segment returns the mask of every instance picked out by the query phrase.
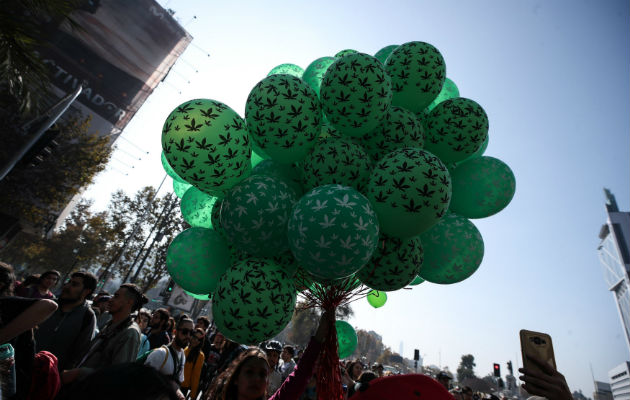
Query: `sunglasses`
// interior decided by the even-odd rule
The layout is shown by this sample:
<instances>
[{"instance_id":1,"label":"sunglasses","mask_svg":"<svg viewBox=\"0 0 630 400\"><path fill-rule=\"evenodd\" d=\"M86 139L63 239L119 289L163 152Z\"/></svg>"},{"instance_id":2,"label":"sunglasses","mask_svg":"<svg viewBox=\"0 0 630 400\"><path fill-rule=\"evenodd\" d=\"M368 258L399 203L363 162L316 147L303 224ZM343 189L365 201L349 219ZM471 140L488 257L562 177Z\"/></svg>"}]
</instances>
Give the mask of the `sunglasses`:
<instances>
[{"instance_id":1,"label":"sunglasses","mask_svg":"<svg viewBox=\"0 0 630 400\"><path fill-rule=\"evenodd\" d=\"M185 328L183 329L179 329L179 333L180 332L185 335L192 335L192 334L194 330L193 329L189 329Z\"/></svg>"}]
</instances>

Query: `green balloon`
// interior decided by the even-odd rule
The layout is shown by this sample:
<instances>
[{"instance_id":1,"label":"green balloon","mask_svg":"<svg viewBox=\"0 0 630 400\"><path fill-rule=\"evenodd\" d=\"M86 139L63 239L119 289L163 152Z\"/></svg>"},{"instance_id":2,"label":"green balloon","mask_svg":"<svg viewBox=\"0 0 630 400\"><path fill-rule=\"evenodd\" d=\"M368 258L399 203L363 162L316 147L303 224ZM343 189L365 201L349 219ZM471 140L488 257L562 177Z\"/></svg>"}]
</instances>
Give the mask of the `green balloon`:
<instances>
[{"instance_id":1,"label":"green balloon","mask_svg":"<svg viewBox=\"0 0 630 400\"><path fill-rule=\"evenodd\" d=\"M193 227L212 228L211 216L213 208L217 198L209 195L193 187L187 190L182 198L180 205L181 212L184 219L187 222Z\"/></svg>"},{"instance_id":2,"label":"green balloon","mask_svg":"<svg viewBox=\"0 0 630 400\"><path fill-rule=\"evenodd\" d=\"M451 213L446 215L431 229L420 236L424 245L425 255L424 262L419 274L425 280L433 283L444 284L450 284L459 282L471 276L478 268L482 261L484 252L484 245L482 236L473 223L463 217Z\"/></svg>"},{"instance_id":3,"label":"green balloon","mask_svg":"<svg viewBox=\"0 0 630 400\"><path fill-rule=\"evenodd\" d=\"M186 181L180 177L172 168L168 162L164 153L165 152L161 152L161 162L164 169L168 176L170 176L174 181L178 181L183 183Z\"/></svg>"},{"instance_id":4,"label":"green balloon","mask_svg":"<svg viewBox=\"0 0 630 400\"><path fill-rule=\"evenodd\" d=\"M375 53L374 57L378 59L382 64L385 64L387 59L389 56L399 45L390 45L383 48L376 53Z\"/></svg>"},{"instance_id":5,"label":"green balloon","mask_svg":"<svg viewBox=\"0 0 630 400\"><path fill-rule=\"evenodd\" d=\"M440 103L449 99L459 97L459 92L458 88L454 82L450 78L445 78L444 84L440 92L436 98L427 107L422 113L427 114Z\"/></svg>"},{"instance_id":6,"label":"green balloon","mask_svg":"<svg viewBox=\"0 0 630 400\"><path fill-rule=\"evenodd\" d=\"M423 280L420 276L416 276L412 282L408 284L411 286L415 286L420 284L424 282L424 278Z\"/></svg>"},{"instance_id":7,"label":"green balloon","mask_svg":"<svg viewBox=\"0 0 630 400\"><path fill-rule=\"evenodd\" d=\"M221 225L230 242L239 249L255 256L262 257L268 257L288 249L287 236L287 222L292 208L296 201L296 197L292 191L284 182L265 175L254 175L244 180L229 191L224 198L221 207Z\"/></svg>"},{"instance_id":8,"label":"green balloon","mask_svg":"<svg viewBox=\"0 0 630 400\"><path fill-rule=\"evenodd\" d=\"M243 119L234 111L224 104L217 101L205 99L195 99L182 104L172 111L165 121L162 132L162 147L168 162L183 180L190 182L201 190L212 195L220 195L248 175L251 168L250 163L251 148L247 131Z\"/></svg>"},{"instance_id":9,"label":"green balloon","mask_svg":"<svg viewBox=\"0 0 630 400\"><path fill-rule=\"evenodd\" d=\"M310 154L301 165L301 171L303 186L306 191L327 184L338 184L355 188L358 192L363 192L370 178L372 167L370 158L362 147L348 138L339 138L329 137L319 141Z\"/></svg>"},{"instance_id":10,"label":"green balloon","mask_svg":"<svg viewBox=\"0 0 630 400\"><path fill-rule=\"evenodd\" d=\"M337 335L338 345L338 355L339 359L342 359L348 357L353 354L357 346L358 342L357 334L352 326L348 322L340 320L335 321L335 326Z\"/></svg>"},{"instance_id":11,"label":"green balloon","mask_svg":"<svg viewBox=\"0 0 630 400\"><path fill-rule=\"evenodd\" d=\"M289 219L288 232L290 248L300 266L315 276L326 279L336 279L349 276L364 266L370 259L378 241L379 226L377 218L367 198L352 188L339 185L324 185L316 188L307 193L297 202Z\"/></svg>"},{"instance_id":12,"label":"green balloon","mask_svg":"<svg viewBox=\"0 0 630 400\"><path fill-rule=\"evenodd\" d=\"M484 218L495 214L504 209L514 197L516 184L514 175L509 166L500 160L492 157L483 156L461 163L451 173L453 192L453 196L450 206L450 211L467 218Z\"/></svg>"},{"instance_id":13,"label":"green balloon","mask_svg":"<svg viewBox=\"0 0 630 400\"><path fill-rule=\"evenodd\" d=\"M487 137L489 127L487 115L481 106L472 100L459 97L444 101L436 106L429 114L424 121L426 138L424 147L439 157L445 164L462 161L469 157L480 149Z\"/></svg>"},{"instance_id":14,"label":"green balloon","mask_svg":"<svg viewBox=\"0 0 630 400\"><path fill-rule=\"evenodd\" d=\"M464 160L454 164L459 165L462 163L472 159L480 157L484 154L487 149L489 142L489 135L487 135L485 140L481 147L474 153Z\"/></svg>"},{"instance_id":15,"label":"green balloon","mask_svg":"<svg viewBox=\"0 0 630 400\"><path fill-rule=\"evenodd\" d=\"M386 304L387 298L387 294L384 292L375 290L371 290L367 296L368 303L375 308L379 308Z\"/></svg>"},{"instance_id":16,"label":"green balloon","mask_svg":"<svg viewBox=\"0 0 630 400\"><path fill-rule=\"evenodd\" d=\"M252 152L251 159L251 165L252 169L256 167L258 164L264 160L264 158L257 153L257 152L253 150Z\"/></svg>"},{"instance_id":17,"label":"green balloon","mask_svg":"<svg viewBox=\"0 0 630 400\"><path fill-rule=\"evenodd\" d=\"M406 109L415 113L419 113L424 109L438 96L445 81L446 71L444 60L440 52L433 46L427 43L414 41L401 45L392 51L386 61L385 68L391 79L393 94L392 104Z\"/></svg>"},{"instance_id":18,"label":"green balloon","mask_svg":"<svg viewBox=\"0 0 630 400\"><path fill-rule=\"evenodd\" d=\"M185 182L176 181L178 180L173 180L173 190L177 197L181 199L190 188L192 188L192 185L184 181Z\"/></svg>"},{"instance_id":19,"label":"green balloon","mask_svg":"<svg viewBox=\"0 0 630 400\"><path fill-rule=\"evenodd\" d=\"M221 210L223 201L221 198L217 198L213 207L211 211L211 224L213 229L218 233L227 241L227 236L221 224L220 217Z\"/></svg>"},{"instance_id":20,"label":"green balloon","mask_svg":"<svg viewBox=\"0 0 630 400\"><path fill-rule=\"evenodd\" d=\"M208 301L211 300L210 295L206 294L196 294L191 292L185 291L184 292L195 299L204 301Z\"/></svg>"},{"instance_id":21,"label":"green balloon","mask_svg":"<svg viewBox=\"0 0 630 400\"><path fill-rule=\"evenodd\" d=\"M194 293L213 293L220 278L230 265L230 256L226 241L212 229L193 227L182 232L175 237L168 247L166 258L167 269L173 280L185 290Z\"/></svg>"},{"instance_id":22,"label":"green balloon","mask_svg":"<svg viewBox=\"0 0 630 400\"><path fill-rule=\"evenodd\" d=\"M376 128L385 116L391 104L392 96L391 82L382 64L372 56L362 53L348 55L337 60L327 71L322 81L320 96L322 107L331 125L340 132L345 135L360 137Z\"/></svg>"},{"instance_id":23,"label":"green balloon","mask_svg":"<svg viewBox=\"0 0 630 400\"><path fill-rule=\"evenodd\" d=\"M367 286L373 289L381 291L393 291L401 289L410 284L417 275L422 264L423 254L423 249L419 236L403 239L391 237L383 234L379 243L371 259L366 266L357 272L357 277Z\"/></svg>"},{"instance_id":24,"label":"green balloon","mask_svg":"<svg viewBox=\"0 0 630 400\"><path fill-rule=\"evenodd\" d=\"M290 322L296 303L295 287L292 280L281 267L268 260L254 258L250 258L229 268L221 279L213 296L213 303L212 310L217 329L229 339L238 343L254 345L271 338L280 332Z\"/></svg>"},{"instance_id":25,"label":"green balloon","mask_svg":"<svg viewBox=\"0 0 630 400\"><path fill-rule=\"evenodd\" d=\"M304 159L314 144L321 131L321 107L315 92L302 80L293 76L284 74L269 76L260 81L252 90L249 95L246 104L245 118L251 138L262 151L271 158L281 163L292 163Z\"/></svg>"},{"instance_id":26,"label":"green balloon","mask_svg":"<svg viewBox=\"0 0 630 400\"><path fill-rule=\"evenodd\" d=\"M252 171L251 175L263 175L272 177L281 181L288 185L294 192L296 198L299 198L304 192L302 185L300 173L298 168L290 168L285 164L272 160L264 160L257 165Z\"/></svg>"},{"instance_id":27,"label":"green balloon","mask_svg":"<svg viewBox=\"0 0 630 400\"><path fill-rule=\"evenodd\" d=\"M378 215L381 231L389 236L404 238L415 236L427 230L437 222L447 211L451 197L451 179L445 165L435 156L429 152L418 148L405 148L394 151L383 158L376 165L367 188L367 195Z\"/></svg>"},{"instance_id":28,"label":"green balloon","mask_svg":"<svg viewBox=\"0 0 630 400\"><path fill-rule=\"evenodd\" d=\"M275 67L269 72L267 76L278 74L285 74L293 76L299 78L301 78L304 72L302 68L294 64L286 63L287 64L282 64Z\"/></svg>"},{"instance_id":29,"label":"green balloon","mask_svg":"<svg viewBox=\"0 0 630 400\"><path fill-rule=\"evenodd\" d=\"M320 142L323 139L331 137L338 138L344 137L337 130L330 125L328 124L323 124L319 138Z\"/></svg>"},{"instance_id":30,"label":"green balloon","mask_svg":"<svg viewBox=\"0 0 630 400\"><path fill-rule=\"evenodd\" d=\"M320 89L323 77L327 70L335 61L335 57L321 57L312 62L305 70L303 74L302 79L314 90L318 97L320 96Z\"/></svg>"},{"instance_id":31,"label":"green balloon","mask_svg":"<svg viewBox=\"0 0 630 400\"><path fill-rule=\"evenodd\" d=\"M335 58L339 58L343 57L347 55L358 53L356 50L350 49L340 50L336 55L335 53Z\"/></svg>"},{"instance_id":32,"label":"green balloon","mask_svg":"<svg viewBox=\"0 0 630 400\"><path fill-rule=\"evenodd\" d=\"M371 157L375 162L379 160L389 153L400 148L409 147L422 148L424 145L424 130L422 124L415 114L405 109L395 106L391 106L383 120L376 129L362 137L360 142Z\"/></svg>"}]
</instances>

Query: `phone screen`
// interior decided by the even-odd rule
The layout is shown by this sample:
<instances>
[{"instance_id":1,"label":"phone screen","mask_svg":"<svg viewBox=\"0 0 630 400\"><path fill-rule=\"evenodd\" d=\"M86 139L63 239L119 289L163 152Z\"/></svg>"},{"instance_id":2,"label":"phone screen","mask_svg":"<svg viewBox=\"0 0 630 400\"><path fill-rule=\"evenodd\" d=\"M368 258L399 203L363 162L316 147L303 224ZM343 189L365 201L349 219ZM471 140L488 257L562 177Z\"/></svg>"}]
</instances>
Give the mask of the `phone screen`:
<instances>
[{"instance_id":1,"label":"phone screen","mask_svg":"<svg viewBox=\"0 0 630 400\"><path fill-rule=\"evenodd\" d=\"M530 361L527 357L528 354L546 362L555 369L557 369L555 359L551 337L547 334L539 332L525 330L521 330L520 333L521 347L523 363L524 368L535 371L543 372L538 365Z\"/></svg>"}]
</instances>

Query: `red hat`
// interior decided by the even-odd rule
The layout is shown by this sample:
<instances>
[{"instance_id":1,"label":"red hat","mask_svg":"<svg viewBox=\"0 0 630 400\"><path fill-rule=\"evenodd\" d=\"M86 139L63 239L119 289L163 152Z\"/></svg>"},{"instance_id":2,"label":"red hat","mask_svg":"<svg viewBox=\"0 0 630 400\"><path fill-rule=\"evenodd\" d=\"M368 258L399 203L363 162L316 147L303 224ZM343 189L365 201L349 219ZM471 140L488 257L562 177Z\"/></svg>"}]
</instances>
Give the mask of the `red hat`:
<instances>
[{"instance_id":1,"label":"red hat","mask_svg":"<svg viewBox=\"0 0 630 400\"><path fill-rule=\"evenodd\" d=\"M359 391L351 398L354 400L388 400L392 399L401 400L453 400L454 398L439 382L428 376L420 374L409 374L407 375L394 375L375 379L366 384L367 388L363 391Z\"/></svg>"}]
</instances>

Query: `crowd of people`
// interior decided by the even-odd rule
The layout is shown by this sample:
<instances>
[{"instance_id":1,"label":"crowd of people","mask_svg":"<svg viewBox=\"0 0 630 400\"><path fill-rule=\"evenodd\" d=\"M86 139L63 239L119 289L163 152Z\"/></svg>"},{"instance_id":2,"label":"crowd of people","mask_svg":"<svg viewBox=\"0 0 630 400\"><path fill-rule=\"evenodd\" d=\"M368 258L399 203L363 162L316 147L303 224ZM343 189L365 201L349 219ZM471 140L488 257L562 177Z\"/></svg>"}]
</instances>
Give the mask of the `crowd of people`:
<instances>
[{"instance_id":1,"label":"crowd of people","mask_svg":"<svg viewBox=\"0 0 630 400\"><path fill-rule=\"evenodd\" d=\"M105 292L95 293L98 279L87 271L72 272L61 288L57 299L51 291L62 276L56 271L48 271L16 283L12 267L0 261L0 344L10 350L7 357L0 353L1 399L122 399L285 400L317 400L317 377L315 371L323 344L333 323L331 314L323 313L318 328L304 350L272 340L253 346L245 346L228 339L217 330L208 317L201 316L194 320L185 314L174 316L165 307L151 311L142 307L149 301L137 285L124 283L112 294ZM389 374L380 363L368 365L359 359L339 363L344 397L349 398L368 389L371 381ZM471 391L465 388L450 392L457 400L473 400ZM526 381L535 391L542 377L532 376L538 381ZM450 390L449 380L437 375L437 380Z\"/></svg>"}]
</instances>

